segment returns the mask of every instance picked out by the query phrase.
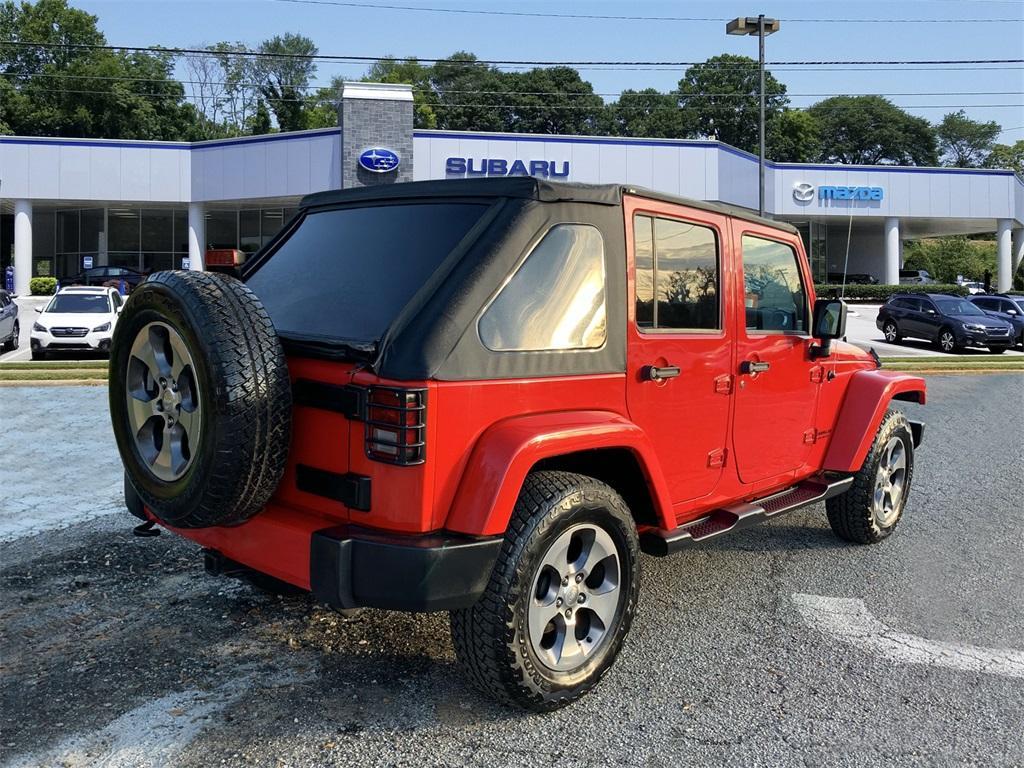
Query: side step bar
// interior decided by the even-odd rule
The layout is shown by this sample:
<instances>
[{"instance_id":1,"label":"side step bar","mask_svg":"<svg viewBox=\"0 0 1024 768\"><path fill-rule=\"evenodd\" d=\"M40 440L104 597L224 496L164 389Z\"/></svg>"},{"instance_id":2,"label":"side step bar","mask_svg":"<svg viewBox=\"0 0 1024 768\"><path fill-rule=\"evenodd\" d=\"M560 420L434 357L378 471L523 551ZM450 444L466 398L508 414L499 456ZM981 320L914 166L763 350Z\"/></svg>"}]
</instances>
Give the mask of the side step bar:
<instances>
[{"instance_id":1,"label":"side step bar","mask_svg":"<svg viewBox=\"0 0 1024 768\"><path fill-rule=\"evenodd\" d=\"M643 533L640 538L640 547L645 553L656 556L665 556L685 547L734 531L750 527L774 516L816 503L840 494L849 489L854 480L853 476L836 478L817 475L803 481L789 489L749 503L740 503L716 510L703 517L684 524L671 531L650 530Z\"/></svg>"}]
</instances>

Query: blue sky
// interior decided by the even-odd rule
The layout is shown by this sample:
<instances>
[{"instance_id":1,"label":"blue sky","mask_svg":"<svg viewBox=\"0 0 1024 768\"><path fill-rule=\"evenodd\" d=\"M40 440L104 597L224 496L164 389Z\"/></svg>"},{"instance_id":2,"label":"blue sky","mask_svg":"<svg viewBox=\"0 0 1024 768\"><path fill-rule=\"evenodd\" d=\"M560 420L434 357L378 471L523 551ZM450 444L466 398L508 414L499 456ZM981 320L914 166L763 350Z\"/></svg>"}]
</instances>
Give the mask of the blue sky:
<instances>
[{"instance_id":1,"label":"blue sky","mask_svg":"<svg viewBox=\"0 0 1024 768\"><path fill-rule=\"evenodd\" d=\"M72 4L98 16L100 27L112 44L186 46L229 40L255 45L265 38L291 30L311 37L324 54L442 57L462 48L484 59L700 61L722 52L757 56L756 39L726 36L723 21L636 21L471 15L304 4L271 0L72 0ZM354 0L358 2L424 7L551 13L728 18L762 12L782 20L781 31L768 39L767 60L867 60L1024 58L1024 2L1020 0L925 0L841 2L782 0L761 4L734 1L604 0L561 2L554 0ZM773 71L788 86L793 106L806 106L830 94L882 93L910 111L937 122L945 113L963 107L973 119L997 121L1006 131L999 139L1008 143L1024 137L1024 68L992 70L831 68ZM607 101L624 88L673 89L683 70L580 69ZM908 23L802 22L796 20L829 18L886 20L914 18L957 19L962 23ZM365 68L359 64L320 63L317 78L324 83L336 74L357 78ZM969 19L1010 19L1002 23L976 23Z\"/></svg>"}]
</instances>

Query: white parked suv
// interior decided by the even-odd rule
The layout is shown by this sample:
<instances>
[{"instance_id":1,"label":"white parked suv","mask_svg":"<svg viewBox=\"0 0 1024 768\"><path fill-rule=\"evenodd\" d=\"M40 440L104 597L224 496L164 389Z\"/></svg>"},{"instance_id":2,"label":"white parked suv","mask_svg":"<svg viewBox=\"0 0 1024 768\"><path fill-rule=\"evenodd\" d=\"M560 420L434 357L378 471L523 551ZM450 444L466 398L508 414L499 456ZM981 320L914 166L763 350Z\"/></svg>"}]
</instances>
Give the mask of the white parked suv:
<instances>
[{"instance_id":1,"label":"white parked suv","mask_svg":"<svg viewBox=\"0 0 1024 768\"><path fill-rule=\"evenodd\" d=\"M94 351L109 351L114 328L123 303L122 298L116 289L108 287L68 287L59 291L44 309L36 309L41 315L33 325L31 335L31 354L33 360L44 359L49 351L65 350Z\"/></svg>"}]
</instances>

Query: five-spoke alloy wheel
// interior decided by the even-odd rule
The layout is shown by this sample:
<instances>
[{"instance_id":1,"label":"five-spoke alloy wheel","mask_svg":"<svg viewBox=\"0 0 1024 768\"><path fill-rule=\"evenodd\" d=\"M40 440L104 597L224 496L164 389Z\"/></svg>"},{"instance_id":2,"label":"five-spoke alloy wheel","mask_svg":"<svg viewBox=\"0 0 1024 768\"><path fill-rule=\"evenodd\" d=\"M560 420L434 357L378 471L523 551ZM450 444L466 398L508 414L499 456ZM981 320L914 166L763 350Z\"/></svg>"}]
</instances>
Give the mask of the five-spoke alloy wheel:
<instances>
[{"instance_id":1,"label":"five-spoke alloy wheel","mask_svg":"<svg viewBox=\"0 0 1024 768\"><path fill-rule=\"evenodd\" d=\"M473 607L451 612L452 634L459 661L479 688L505 702L539 711L549 711L571 703L592 688L615 660L630 626L637 601L639 581L639 549L635 523L623 499L610 487L592 477L559 471L537 471L526 477L509 524L502 550L483 596Z\"/></svg>"},{"instance_id":2,"label":"five-spoke alloy wheel","mask_svg":"<svg viewBox=\"0 0 1024 768\"><path fill-rule=\"evenodd\" d=\"M192 357L181 335L167 323L151 322L141 328L132 345L127 368L125 393L130 427L137 450L156 477L168 482L181 478L191 464L194 449L199 443L202 421L200 393Z\"/></svg>"}]
</instances>

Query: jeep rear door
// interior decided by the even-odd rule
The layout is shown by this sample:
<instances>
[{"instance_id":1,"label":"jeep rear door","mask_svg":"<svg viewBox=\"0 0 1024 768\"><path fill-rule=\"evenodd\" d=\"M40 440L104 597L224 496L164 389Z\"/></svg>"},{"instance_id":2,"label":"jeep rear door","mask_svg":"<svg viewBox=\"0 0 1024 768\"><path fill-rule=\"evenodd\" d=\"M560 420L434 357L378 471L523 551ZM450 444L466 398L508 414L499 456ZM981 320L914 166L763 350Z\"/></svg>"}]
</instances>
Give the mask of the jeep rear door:
<instances>
[{"instance_id":1,"label":"jeep rear door","mask_svg":"<svg viewBox=\"0 0 1024 768\"><path fill-rule=\"evenodd\" d=\"M678 503L706 496L716 488L725 464L732 380L730 374L733 349L724 297L728 295L730 274L722 257L729 235L726 216L663 202L625 197L628 264L627 399L630 418L644 430L656 448L673 503Z\"/></svg>"},{"instance_id":2,"label":"jeep rear door","mask_svg":"<svg viewBox=\"0 0 1024 768\"><path fill-rule=\"evenodd\" d=\"M734 219L733 241L741 271L734 303L737 327L737 387L733 442L738 473L743 483L754 483L798 470L805 462L813 441L818 388L824 368L810 359L810 276L794 236L770 227Z\"/></svg>"}]
</instances>

